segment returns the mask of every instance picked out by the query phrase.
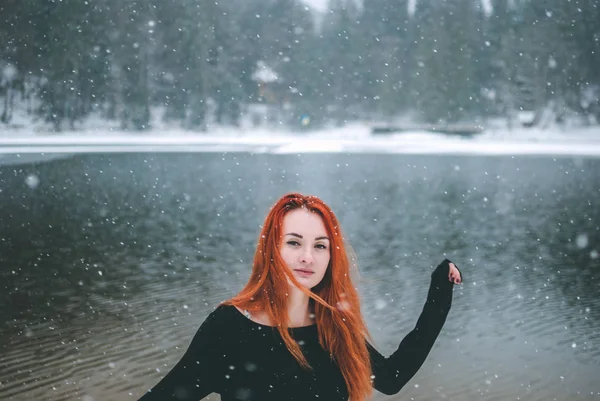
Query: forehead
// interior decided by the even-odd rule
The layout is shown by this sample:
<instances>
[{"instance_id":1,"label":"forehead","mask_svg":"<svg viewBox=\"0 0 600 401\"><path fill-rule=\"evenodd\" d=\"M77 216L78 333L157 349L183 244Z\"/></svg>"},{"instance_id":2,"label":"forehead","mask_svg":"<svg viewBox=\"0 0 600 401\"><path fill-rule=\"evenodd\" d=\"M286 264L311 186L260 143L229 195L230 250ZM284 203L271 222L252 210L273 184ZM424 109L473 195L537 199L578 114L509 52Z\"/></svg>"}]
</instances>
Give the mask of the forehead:
<instances>
[{"instance_id":1,"label":"forehead","mask_svg":"<svg viewBox=\"0 0 600 401\"><path fill-rule=\"evenodd\" d=\"M303 232L307 234L313 234L326 235L326 229L322 218L318 213L312 212L306 209L301 208L290 211L283 217L283 230L285 235L290 232L294 232L300 234Z\"/></svg>"}]
</instances>

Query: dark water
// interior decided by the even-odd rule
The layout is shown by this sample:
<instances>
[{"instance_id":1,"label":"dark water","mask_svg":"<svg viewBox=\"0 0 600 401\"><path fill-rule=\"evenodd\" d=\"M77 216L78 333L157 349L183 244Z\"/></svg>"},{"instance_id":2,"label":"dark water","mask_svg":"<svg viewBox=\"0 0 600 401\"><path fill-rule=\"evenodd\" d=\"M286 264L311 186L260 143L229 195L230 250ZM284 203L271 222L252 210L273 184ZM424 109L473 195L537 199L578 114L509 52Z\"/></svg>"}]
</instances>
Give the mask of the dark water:
<instances>
[{"instance_id":1,"label":"dark water","mask_svg":"<svg viewBox=\"0 0 600 401\"><path fill-rule=\"evenodd\" d=\"M477 157L321 154L317 155L207 154L93 154L20 165L0 166L0 400L136 400L178 361L202 320L217 303L235 294L246 281L259 227L269 207L282 193L294 190L319 195L334 208L359 259L365 315L380 352L391 353L414 324L424 302L431 268L446 256L457 263L464 273L465 284L456 288L454 305L443 331L425 365L394 400L596 400L600 399L600 159L535 157Z\"/></svg>"}]
</instances>

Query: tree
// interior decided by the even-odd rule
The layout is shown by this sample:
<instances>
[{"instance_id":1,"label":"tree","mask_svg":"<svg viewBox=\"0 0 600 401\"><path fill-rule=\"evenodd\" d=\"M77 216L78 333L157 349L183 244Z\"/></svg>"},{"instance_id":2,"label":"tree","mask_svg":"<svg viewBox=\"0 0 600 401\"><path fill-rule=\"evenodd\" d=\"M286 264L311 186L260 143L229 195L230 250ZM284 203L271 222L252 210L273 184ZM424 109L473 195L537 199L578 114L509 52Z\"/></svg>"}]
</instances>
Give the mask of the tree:
<instances>
[{"instance_id":1,"label":"tree","mask_svg":"<svg viewBox=\"0 0 600 401\"><path fill-rule=\"evenodd\" d=\"M361 43L359 25L359 12L353 0L335 0L330 3L329 18L323 27L321 36L322 48L321 68L323 72L324 92L327 100L326 113L341 124L357 117L357 110L353 107L358 103L360 96L357 91L358 81L361 77L361 71L359 62L361 55Z\"/></svg>"},{"instance_id":2,"label":"tree","mask_svg":"<svg viewBox=\"0 0 600 401\"><path fill-rule=\"evenodd\" d=\"M374 0L365 3L363 13L360 19L361 37L364 38L362 59L366 61L362 63L361 74L368 85L364 85L361 90L370 101L372 111L385 116L395 116L406 110L411 103L411 99L407 92L410 74L411 38L414 28L414 20L409 16L408 1Z\"/></svg>"},{"instance_id":3,"label":"tree","mask_svg":"<svg viewBox=\"0 0 600 401\"><path fill-rule=\"evenodd\" d=\"M476 31L477 21L481 17L479 4L472 0L443 0L434 5L429 2L417 2L415 15L416 23L416 44L413 58L415 64L411 70L411 95L416 101L417 109L424 120L429 122L448 121L457 121L469 117L476 106L477 86L474 80L476 68L473 39L482 36Z\"/></svg>"}]
</instances>

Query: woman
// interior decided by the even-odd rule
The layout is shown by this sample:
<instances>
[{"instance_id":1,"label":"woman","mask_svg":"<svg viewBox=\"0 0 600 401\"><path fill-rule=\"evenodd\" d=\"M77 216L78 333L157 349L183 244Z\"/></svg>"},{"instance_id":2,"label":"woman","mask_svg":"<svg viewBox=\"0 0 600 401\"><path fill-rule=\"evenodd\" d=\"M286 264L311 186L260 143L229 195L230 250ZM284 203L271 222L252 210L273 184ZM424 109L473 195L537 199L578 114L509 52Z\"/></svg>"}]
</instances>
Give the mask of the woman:
<instances>
[{"instance_id":1,"label":"woman","mask_svg":"<svg viewBox=\"0 0 600 401\"><path fill-rule=\"evenodd\" d=\"M395 394L413 377L428 355L444 323L451 306L453 285L462 282L460 271L446 259L433 272L427 300L414 330L406 336L392 355L386 359L371 346L367 329L360 311L359 297L350 277L350 268L339 224L333 212L317 197L291 193L282 197L271 209L261 231L249 281L238 295L220 305L203 322L182 359L141 401L198 400L213 392L220 393L222 401L243 400L275 401L310 400L337 401L364 401L371 395L373 387L386 394Z\"/></svg>"}]
</instances>

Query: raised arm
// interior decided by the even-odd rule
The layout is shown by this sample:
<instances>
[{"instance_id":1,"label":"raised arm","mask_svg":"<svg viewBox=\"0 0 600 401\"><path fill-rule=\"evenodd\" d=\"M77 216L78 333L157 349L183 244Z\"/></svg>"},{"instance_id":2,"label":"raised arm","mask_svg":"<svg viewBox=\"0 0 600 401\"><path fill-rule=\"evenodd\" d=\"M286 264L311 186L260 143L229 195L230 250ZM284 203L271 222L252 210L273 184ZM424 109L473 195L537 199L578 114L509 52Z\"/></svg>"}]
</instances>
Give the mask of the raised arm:
<instances>
[{"instance_id":1,"label":"raised arm","mask_svg":"<svg viewBox=\"0 0 600 401\"><path fill-rule=\"evenodd\" d=\"M387 358L383 357L375 348L368 344L374 378L374 385L375 389L385 394L390 395L399 392L421 367L434 344L444 324L452 303L453 283L449 279L450 261L445 259L433 272L426 302L414 329L402 340L397 350Z\"/></svg>"},{"instance_id":2,"label":"raised arm","mask_svg":"<svg viewBox=\"0 0 600 401\"><path fill-rule=\"evenodd\" d=\"M216 376L217 368L217 355L216 344L221 331L218 320L217 311L213 311L205 320L196 333L184 355L171 371L150 390L141 397L138 401L176 401L199 400L211 393L216 391L218 381Z\"/></svg>"}]
</instances>

